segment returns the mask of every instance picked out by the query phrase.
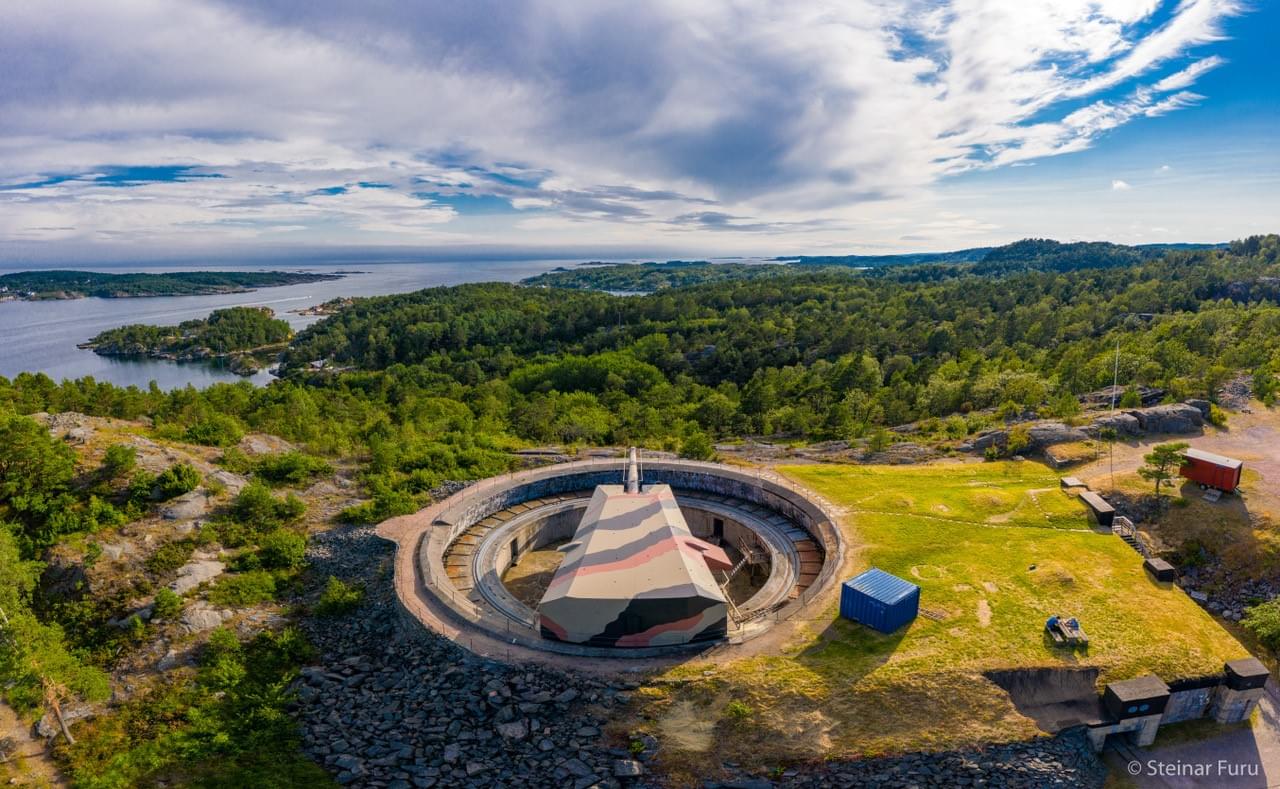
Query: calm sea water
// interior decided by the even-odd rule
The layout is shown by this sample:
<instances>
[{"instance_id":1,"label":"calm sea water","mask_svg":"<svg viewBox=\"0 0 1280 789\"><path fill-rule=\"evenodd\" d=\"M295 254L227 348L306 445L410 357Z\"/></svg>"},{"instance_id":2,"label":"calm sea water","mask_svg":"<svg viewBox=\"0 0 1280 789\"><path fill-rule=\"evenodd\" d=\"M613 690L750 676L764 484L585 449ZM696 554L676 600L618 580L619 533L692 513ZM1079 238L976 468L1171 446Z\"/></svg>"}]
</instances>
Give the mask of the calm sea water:
<instances>
[{"instance_id":1,"label":"calm sea water","mask_svg":"<svg viewBox=\"0 0 1280 789\"><path fill-rule=\"evenodd\" d=\"M212 265L197 267L206 270L298 270L324 273L357 270L365 273L350 274L339 280L261 289L250 293L228 295L27 302L0 302L0 376L11 378L21 372L42 372L57 380L89 376L121 385L147 387L152 380L165 390L189 385L203 387L219 381L245 380L240 376L207 364L181 364L157 360L126 360L103 356L75 347L101 331L131 323L167 325L206 316L215 309L232 306L268 306L297 330L321 319L290 312L340 297L381 295L411 291L434 286L487 281L513 281L577 261L470 261L461 263L277 266ZM80 270L121 271L168 271L181 269L172 265L123 268L75 267ZM272 377L265 371L247 380L266 384ZM16 267L0 267L0 273L24 270Z\"/></svg>"}]
</instances>

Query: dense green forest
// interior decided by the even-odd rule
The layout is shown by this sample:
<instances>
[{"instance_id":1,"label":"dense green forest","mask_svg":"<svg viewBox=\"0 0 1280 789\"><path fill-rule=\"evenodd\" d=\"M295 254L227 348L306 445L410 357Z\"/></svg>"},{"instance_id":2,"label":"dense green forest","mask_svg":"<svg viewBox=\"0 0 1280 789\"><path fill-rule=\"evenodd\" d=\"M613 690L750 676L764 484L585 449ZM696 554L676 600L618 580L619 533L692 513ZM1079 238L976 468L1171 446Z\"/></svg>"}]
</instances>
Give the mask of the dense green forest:
<instances>
[{"instance_id":1,"label":"dense green forest","mask_svg":"<svg viewBox=\"0 0 1280 789\"><path fill-rule=\"evenodd\" d=\"M221 419L304 443L316 453L363 453L372 504L352 517L371 519L414 508L439 483L507 470L510 447L540 443L634 443L706 457L714 440L746 435L785 435L799 439L858 438L901 423L946 418L946 431L963 435L992 423L998 411L1070 409L1075 395L1110 383L1117 342L1122 382L1166 388L1171 398L1213 395L1219 384L1239 370L1254 374L1259 397L1274 399L1274 375L1280 368L1280 311L1273 279L1280 273L1280 236L1249 238L1223 250L1177 251L1130 266L980 275L956 265L896 267L869 273L791 271L783 276L711 283L629 298L589 291L477 284L360 300L297 335L285 355L285 379L263 389L244 384L167 392L120 388L91 381L57 383L37 374L0 382L0 401L17 411L70 410L125 417L148 416L180 436L194 424ZM323 359L347 372L315 371L309 363Z\"/></svg>"},{"instance_id":2,"label":"dense green forest","mask_svg":"<svg viewBox=\"0 0 1280 789\"><path fill-rule=\"evenodd\" d=\"M0 275L0 294L32 299L68 299L88 297L114 298L133 297L204 295L241 292L257 288L307 283L340 278L340 275L282 271L261 272L195 271L160 273L127 273L117 274L83 271L51 270L23 272Z\"/></svg>"},{"instance_id":3,"label":"dense green forest","mask_svg":"<svg viewBox=\"0 0 1280 789\"><path fill-rule=\"evenodd\" d=\"M525 279L523 283L527 285L571 289L599 290L622 294L648 293L662 289L738 279L750 279L776 276L790 273L785 264L758 264L669 261L664 263L650 262L639 264L627 264L583 266L573 269L559 269Z\"/></svg>"},{"instance_id":4,"label":"dense green forest","mask_svg":"<svg viewBox=\"0 0 1280 789\"><path fill-rule=\"evenodd\" d=\"M194 351L206 351L215 355L282 344L291 337L292 331L286 321L275 318L272 310L264 307L234 307L212 311L208 318L185 321L175 326L160 326L141 324L131 324L99 333L85 345L101 355L181 355Z\"/></svg>"}]
</instances>

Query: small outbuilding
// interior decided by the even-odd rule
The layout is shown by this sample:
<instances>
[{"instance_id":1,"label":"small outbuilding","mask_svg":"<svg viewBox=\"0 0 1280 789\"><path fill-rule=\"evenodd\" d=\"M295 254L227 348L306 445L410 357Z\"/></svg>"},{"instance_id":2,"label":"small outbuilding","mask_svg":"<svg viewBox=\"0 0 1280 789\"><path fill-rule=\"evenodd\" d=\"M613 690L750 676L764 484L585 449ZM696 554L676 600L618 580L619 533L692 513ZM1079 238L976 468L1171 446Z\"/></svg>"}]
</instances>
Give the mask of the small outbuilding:
<instances>
[{"instance_id":1,"label":"small outbuilding","mask_svg":"<svg viewBox=\"0 0 1280 789\"><path fill-rule=\"evenodd\" d=\"M1080 499L1088 507L1097 523L1104 528L1111 528L1115 515L1115 508L1095 492L1084 490L1079 495Z\"/></svg>"},{"instance_id":2,"label":"small outbuilding","mask_svg":"<svg viewBox=\"0 0 1280 789\"><path fill-rule=\"evenodd\" d=\"M1132 679L1110 683L1105 688L1103 699L1105 709L1114 719L1121 720L1129 718L1162 714L1170 697L1169 687L1156 675L1147 675Z\"/></svg>"},{"instance_id":3,"label":"small outbuilding","mask_svg":"<svg viewBox=\"0 0 1280 789\"><path fill-rule=\"evenodd\" d=\"M1180 475L1205 487L1213 488L1227 493L1234 492L1240 484L1242 471L1242 461L1207 451L1192 448L1184 452L1185 461L1180 470Z\"/></svg>"},{"instance_id":4,"label":"small outbuilding","mask_svg":"<svg viewBox=\"0 0 1280 789\"><path fill-rule=\"evenodd\" d=\"M1152 557L1144 561L1144 568L1157 582L1172 582L1176 580L1177 574L1176 568L1166 560Z\"/></svg>"},{"instance_id":5,"label":"small outbuilding","mask_svg":"<svg viewBox=\"0 0 1280 789\"><path fill-rule=\"evenodd\" d=\"M883 633L891 633L914 620L918 614L920 593L918 586L875 567L842 584L840 607L841 616L872 628Z\"/></svg>"}]
</instances>

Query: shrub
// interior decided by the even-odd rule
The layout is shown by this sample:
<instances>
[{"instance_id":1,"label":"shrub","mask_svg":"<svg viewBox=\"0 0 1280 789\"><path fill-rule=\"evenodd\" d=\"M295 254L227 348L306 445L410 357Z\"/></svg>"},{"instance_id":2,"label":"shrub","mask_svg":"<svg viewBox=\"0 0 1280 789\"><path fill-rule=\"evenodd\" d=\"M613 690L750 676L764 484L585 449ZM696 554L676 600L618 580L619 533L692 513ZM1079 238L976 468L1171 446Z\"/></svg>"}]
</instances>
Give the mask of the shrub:
<instances>
[{"instance_id":1,"label":"shrub","mask_svg":"<svg viewBox=\"0 0 1280 789\"><path fill-rule=\"evenodd\" d=\"M258 570L224 576L218 580L208 594L208 600L216 605L227 607L242 607L270 601L274 599L277 593L275 576L266 570Z\"/></svg>"},{"instance_id":2,"label":"shrub","mask_svg":"<svg viewBox=\"0 0 1280 789\"><path fill-rule=\"evenodd\" d=\"M145 560L144 564L149 571L157 575L162 575L174 572L185 564L190 559L195 547L194 543L188 540L181 540L164 544Z\"/></svg>"},{"instance_id":3,"label":"shrub","mask_svg":"<svg viewBox=\"0 0 1280 789\"><path fill-rule=\"evenodd\" d=\"M1226 412L1216 404L1210 404L1208 421L1215 426L1220 427L1225 427L1228 422L1228 417Z\"/></svg>"},{"instance_id":4,"label":"shrub","mask_svg":"<svg viewBox=\"0 0 1280 789\"><path fill-rule=\"evenodd\" d=\"M688 433L681 442L680 457L698 460L709 460L715 456L715 449L710 439L705 432L694 430Z\"/></svg>"},{"instance_id":5,"label":"shrub","mask_svg":"<svg viewBox=\"0 0 1280 789\"><path fill-rule=\"evenodd\" d=\"M244 452L237 447L233 446L225 449L216 462L220 465L229 470L238 473L246 473L252 471L254 463Z\"/></svg>"},{"instance_id":6,"label":"shrub","mask_svg":"<svg viewBox=\"0 0 1280 789\"><path fill-rule=\"evenodd\" d=\"M184 434L185 439L190 442L209 446L225 447L238 443L243 437L243 431L238 422L235 418L225 414L215 413L189 426Z\"/></svg>"},{"instance_id":7,"label":"shrub","mask_svg":"<svg viewBox=\"0 0 1280 789\"><path fill-rule=\"evenodd\" d=\"M124 444L116 444L111 446L106 450L103 460L102 469L104 474L111 479L119 478L133 471L136 466L137 452L135 447Z\"/></svg>"},{"instance_id":8,"label":"shrub","mask_svg":"<svg viewBox=\"0 0 1280 789\"><path fill-rule=\"evenodd\" d=\"M131 477L127 493L130 502L140 504L151 499L156 483L156 476L145 471L139 470Z\"/></svg>"},{"instance_id":9,"label":"shrub","mask_svg":"<svg viewBox=\"0 0 1280 789\"><path fill-rule=\"evenodd\" d=\"M283 485L300 485L315 477L333 473L333 467L322 459L299 452L291 451L262 457L255 462L253 468L258 477L272 484Z\"/></svg>"},{"instance_id":10,"label":"shrub","mask_svg":"<svg viewBox=\"0 0 1280 789\"><path fill-rule=\"evenodd\" d=\"M161 501L165 501L192 491L200 484L202 477L199 471L188 463L182 462L168 468L155 479L154 494Z\"/></svg>"},{"instance_id":11,"label":"shrub","mask_svg":"<svg viewBox=\"0 0 1280 789\"><path fill-rule=\"evenodd\" d=\"M363 600L364 591L362 587L345 583L336 577L331 575L317 603L315 610L318 615L333 617L345 615L358 607Z\"/></svg>"},{"instance_id":12,"label":"shrub","mask_svg":"<svg viewBox=\"0 0 1280 789\"><path fill-rule=\"evenodd\" d=\"M153 602L152 615L153 619L166 620L173 620L181 613L183 606L183 601L181 597L167 587L162 587L156 594Z\"/></svg>"},{"instance_id":13,"label":"shrub","mask_svg":"<svg viewBox=\"0 0 1280 789\"><path fill-rule=\"evenodd\" d=\"M254 481L243 488L233 501L230 514L235 521L248 526L260 533L267 532L296 521L305 513L305 504L295 496L291 494L283 498L277 498L264 483Z\"/></svg>"},{"instance_id":14,"label":"shrub","mask_svg":"<svg viewBox=\"0 0 1280 789\"><path fill-rule=\"evenodd\" d=\"M1262 644L1272 651L1280 651L1280 598L1247 609L1241 621L1242 625L1256 636Z\"/></svg>"},{"instance_id":15,"label":"shrub","mask_svg":"<svg viewBox=\"0 0 1280 789\"><path fill-rule=\"evenodd\" d=\"M728 719L734 722L740 722L750 718L755 712L753 708L744 702L737 700L733 700L728 703L724 709L724 713Z\"/></svg>"},{"instance_id":16,"label":"shrub","mask_svg":"<svg viewBox=\"0 0 1280 789\"><path fill-rule=\"evenodd\" d=\"M267 534L260 541L259 557L262 566L269 569L297 569L305 564L306 539L303 535L282 529Z\"/></svg>"}]
</instances>

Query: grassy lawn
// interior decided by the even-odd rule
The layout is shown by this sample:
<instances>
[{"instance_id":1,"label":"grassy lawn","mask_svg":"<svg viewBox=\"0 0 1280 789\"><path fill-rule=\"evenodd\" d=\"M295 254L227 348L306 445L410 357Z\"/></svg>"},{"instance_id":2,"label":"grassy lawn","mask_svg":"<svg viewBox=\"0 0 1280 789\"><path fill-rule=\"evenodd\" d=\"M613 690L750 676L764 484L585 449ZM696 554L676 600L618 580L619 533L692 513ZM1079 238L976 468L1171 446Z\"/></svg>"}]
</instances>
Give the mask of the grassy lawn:
<instances>
[{"instance_id":1,"label":"grassy lawn","mask_svg":"<svg viewBox=\"0 0 1280 789\"><path fill-rule=\"evenodd\" d=\"M1102 682L1154 672L1166 679L1218 671L1225 660L1246 655L1245 649L1179 590L1153 583L1144 573L1139 555L1114 536L1091 531L1082 505L1058 489L1058 476L1041 465L1026 462L882 467L813 465L787 467L780 470L846 510L843 526L854 554L844 573L850 577L871 564L921 585L924 616L889 636L838 618L836 601L802 625L780 654L679 667L642 693L642 710L661 731L665 713L695 704L704 719L719 720L713 746L719 757L762 766L789 760L949 747L1034 736L1037 730L981 672L993 669L1083 665L1099 667ZM1052 613L1078 616L1092 641L1087 651L1054 647L1043 634L1043 621Z\"/></svg>"}]
</instances>

